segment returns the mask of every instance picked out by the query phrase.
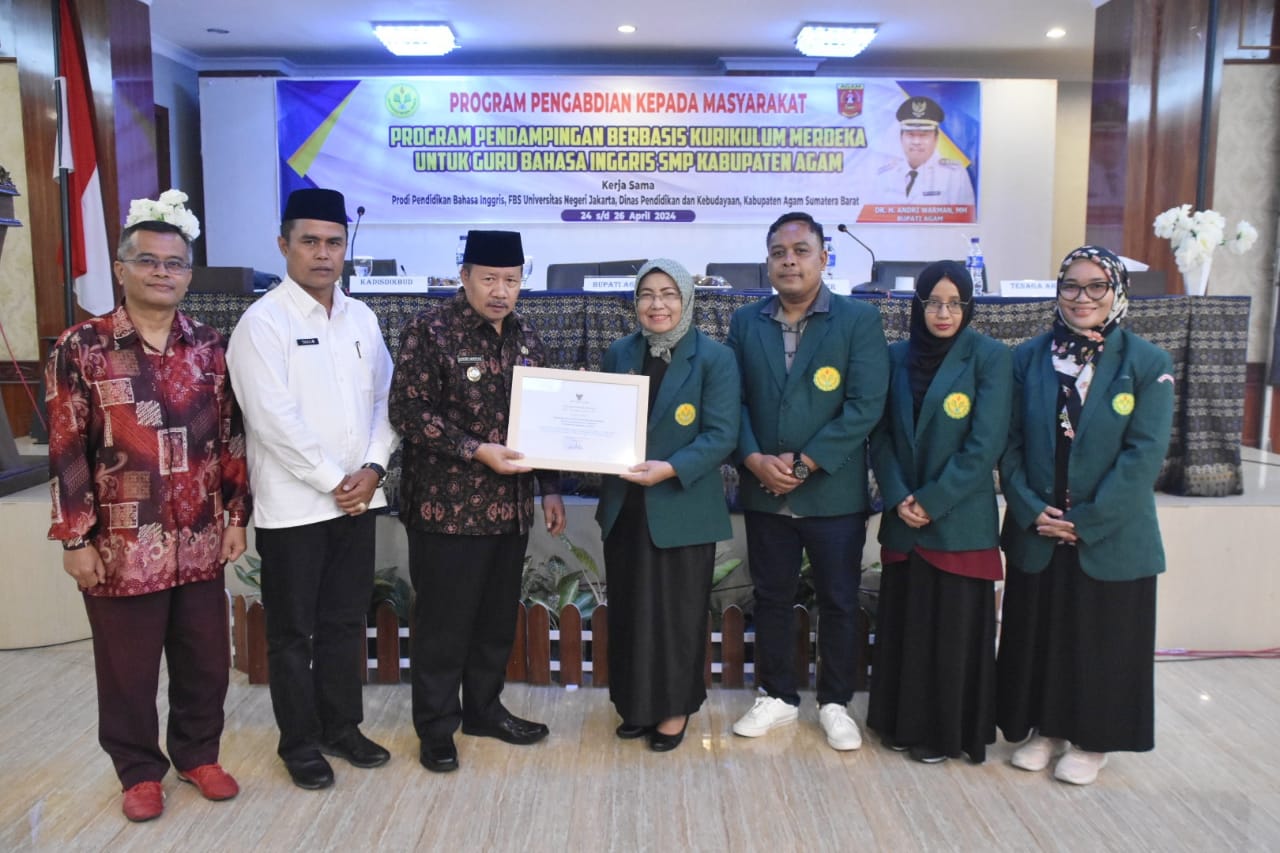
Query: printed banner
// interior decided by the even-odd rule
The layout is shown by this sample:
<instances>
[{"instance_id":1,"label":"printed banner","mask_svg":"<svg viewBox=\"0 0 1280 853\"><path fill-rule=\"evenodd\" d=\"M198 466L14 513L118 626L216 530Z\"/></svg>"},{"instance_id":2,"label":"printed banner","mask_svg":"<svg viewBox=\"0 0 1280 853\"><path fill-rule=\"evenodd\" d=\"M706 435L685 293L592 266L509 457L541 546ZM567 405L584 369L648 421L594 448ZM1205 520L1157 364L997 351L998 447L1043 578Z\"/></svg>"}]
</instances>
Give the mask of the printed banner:
<instances>
[{"instance_id":1,"label":"printed banner","mask_svg":"<svg viewBox=\"0 0 1280 853\"><path fill-rule=\"evenodd\" d=\"M851 80L840 78L389 77L360 80L281 80L276 84L281 203L294 188L321 186L342 190L351 206L364 205L366 222L403 223L661 222L747 223L796 207L825 220L919 224L975 222L980 150L980 85L977 81Z\"/></svg>"}]
</instances>

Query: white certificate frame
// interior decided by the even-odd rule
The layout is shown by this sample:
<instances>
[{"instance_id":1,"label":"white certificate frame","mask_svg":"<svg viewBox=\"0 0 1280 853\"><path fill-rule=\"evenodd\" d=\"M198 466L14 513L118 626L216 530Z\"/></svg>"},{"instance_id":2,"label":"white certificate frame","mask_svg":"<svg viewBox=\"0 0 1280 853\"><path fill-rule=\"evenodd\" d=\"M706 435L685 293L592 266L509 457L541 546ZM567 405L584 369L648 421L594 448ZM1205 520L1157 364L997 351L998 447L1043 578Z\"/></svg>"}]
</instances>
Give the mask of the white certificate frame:
<instances>
[{"instance_id":1,"label":"white certificate frame","mask_svg":"<svg viewBox=\"0 0 1280 853\"><path fill-rule=\"evenodd\" d=\"M648 412L649 376L572 370L515 365L513 375L507 446L526 455L517 464L547 470L618 474L645 460Z\"/></svg>"}]
</instances>

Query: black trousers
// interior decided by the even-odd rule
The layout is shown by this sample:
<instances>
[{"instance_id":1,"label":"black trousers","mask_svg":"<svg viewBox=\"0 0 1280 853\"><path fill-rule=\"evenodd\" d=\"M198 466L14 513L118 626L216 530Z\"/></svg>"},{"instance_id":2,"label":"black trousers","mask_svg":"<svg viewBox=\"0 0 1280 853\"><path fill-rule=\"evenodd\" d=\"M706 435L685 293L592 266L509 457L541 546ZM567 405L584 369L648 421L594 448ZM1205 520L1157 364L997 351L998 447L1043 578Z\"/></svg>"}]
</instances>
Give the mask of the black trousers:
<instances>
[{"instance_id":1,"label":"black trousers","mask_svg":"<svg viewBox=\"0 0 1280 853\"><path fill-rule=\"evenodd\" d=\"M411 580L416 594L412 631L412 712L416 733L425 743L451 736L464 719L477 724L500 719L506 713L500 699L513 640L528 533L474 536L429 533L408 529Z\"/></svg>"},{"instance_id":2,"label":"black trousers","mask_svg":"<svg viewBox=\"0 0 1280 853\"><path fill-rule=\"evenodd\" d=\"M280 734L278 753L288 761L312 753L322 740L330 740L363 720L360 665L366 618L372 592L376 516L366 513L294 527L256 530L256 545L262 560L262 593L266 616L270 697Z\"/></svg>"}]
</instances>

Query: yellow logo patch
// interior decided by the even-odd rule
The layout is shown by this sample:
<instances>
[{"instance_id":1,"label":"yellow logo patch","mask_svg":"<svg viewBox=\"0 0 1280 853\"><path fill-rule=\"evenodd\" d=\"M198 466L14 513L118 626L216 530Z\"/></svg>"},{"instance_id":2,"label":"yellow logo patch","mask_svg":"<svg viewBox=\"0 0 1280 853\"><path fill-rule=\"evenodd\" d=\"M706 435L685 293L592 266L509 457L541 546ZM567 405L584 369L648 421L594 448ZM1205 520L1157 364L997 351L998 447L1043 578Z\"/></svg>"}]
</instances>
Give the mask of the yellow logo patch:
<instances>
[{"instance_id":1,"label":"yellow logo patch","mask_svg":"<svg viewBox=\"0 0 1280 853\"><path fill-rule=\"evenodd\" d=\"M1135 407L1135 399L1133 394L1126 392L1116 394L1112 401L1112 408L1118 415L1127 416L1133 412Z\"/></svg>"},{"instance_id":2,"label":"yellow logo patch","mask_svg":"<svg viewBox=\"0 0 1280 853\"><path fill-rule=\"evenodd\" d=\"M818 369L814 374L813 381L817 388L825 392L836 390L839 386L841 378L839 371L835 368L830 366L825 366Z\"/></svg>"},{"instance_id":3,"label":"yellow logo patch","mask_svg":"<svg viewBox=\"0 0 1280 853\"><path fill-rule=\"evenodd\" d=\"M954 419L961 419L967 416L971 410L971 403L970 398L965 394L958 391L947 396L944 401L943 406L944 412L950 417Z\"/></svg>"},{"instance_id":4,"label":"yellow logo patch","mask_svg":"<svg viewBox=\"0 0 1280 853\"><path fill-rule=\"evenodd\" d=\"M696 417L696 408L692 404L686 403L681 405L676 409L674 417L677 423L682 426L687 426L692 424Z\"/></svg>"}]
</instances>

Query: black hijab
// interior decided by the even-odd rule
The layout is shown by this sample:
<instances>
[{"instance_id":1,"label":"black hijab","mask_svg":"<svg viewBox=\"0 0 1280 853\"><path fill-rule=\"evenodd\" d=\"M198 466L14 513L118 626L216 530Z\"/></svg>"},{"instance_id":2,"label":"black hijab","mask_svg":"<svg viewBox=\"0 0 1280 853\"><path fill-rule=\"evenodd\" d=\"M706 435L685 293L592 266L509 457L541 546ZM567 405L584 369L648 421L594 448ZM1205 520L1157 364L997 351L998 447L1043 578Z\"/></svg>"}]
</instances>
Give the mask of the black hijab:
<instances>
[{"instance_id":1,"label":"black hijab","mask_svg":"<svg viewBox=\"0 0 1280 853\"><path fill-rule=\"evenodd\" d=\"M956 261L942 260L925 267L916 279L915 296L912 300L907 364L913 400L913 410L918 415L925 395L938 369L959 335L971 322L974 311L972 280L964 265ZM960 326L955 335L943 339L930 332L926 324L923 300L928 299L935 286L944 278L950 280L958 290L960 300L967 303L961 313Z\"/></svg>"}]
</instances>

